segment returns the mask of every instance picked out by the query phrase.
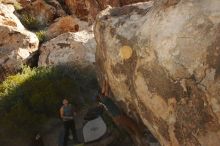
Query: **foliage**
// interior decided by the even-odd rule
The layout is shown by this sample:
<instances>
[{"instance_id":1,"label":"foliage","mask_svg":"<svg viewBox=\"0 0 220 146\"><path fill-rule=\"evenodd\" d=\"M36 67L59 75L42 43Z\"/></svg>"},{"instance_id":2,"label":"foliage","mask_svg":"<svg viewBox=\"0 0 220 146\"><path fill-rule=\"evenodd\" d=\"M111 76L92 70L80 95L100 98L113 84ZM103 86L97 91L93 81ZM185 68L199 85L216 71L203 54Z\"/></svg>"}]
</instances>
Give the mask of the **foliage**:
<instances>
[{"instance_id":1,"label":"foliage","mask_svg":"<svg viewBox=\"0 0 220 146\"><path fill-rule=\"evenodd\" d=\"M51 0L43 0L48 4L50 4Z\"/></svg>"},{"instance_id":2,"label":"foliage","mask_svg":"<svg viewBox=\"0 0 220 146\"><path fill-rule=\"evenodd\" d=\"M16 11L18 11L22 9L23 8L19 2L15 1L13 4L14 7Z\"/></svg>"},{"instance_id":3,"label":"foliage","mask_svg":"<svg viewBox=\"0 0 220 146\"><path fill-rule=\"evenodd\" d=\"M23 67L22 72L16 75L10 76L0 85L0 125L1 125L0 129L9 132L8 135L10 134L16 133L16 135L20 135L27 136L34 133L36 131L40 130L42 125L51 117L58 117L58 112L61 102L64 97L69 99L72 104L78 107L82 104L79 99L80 96L87 96L82 94L82 90L86 89L90 83L95 83L94 79L90 76L88 79L89 72L82 72L75 69L61 66L62 67L47 67L35 68ZM95 91L97 87L97 84L89 87L94 86ZM1 140L1 134L0 137Z\"/></svg>"},{"instance_id":4,"label":"foliage","mask_svg":"<svg viewBox=\"0 0 220 146\"><path fill-rule=\"evenodd\" d=\"M38 39L40 43L44 42L46 38L45 33L46 35L46 31L42 30L38 31L35 33L38 38Z\"/></svg>"},{"instance_id":5,"label":"foliage","mask_svg":"<svg viewBox=\"0 0 220 146\"><path fill-rule=\"evenodd\" d=\"M27 28L31 30L36 30L40 28L41 27L41 23L36 19L38 18L34 18L36 17L30 15L30 14L23 13L22 15L21 13L20 19L23 25Z\"/></svg>"}]
</instances>

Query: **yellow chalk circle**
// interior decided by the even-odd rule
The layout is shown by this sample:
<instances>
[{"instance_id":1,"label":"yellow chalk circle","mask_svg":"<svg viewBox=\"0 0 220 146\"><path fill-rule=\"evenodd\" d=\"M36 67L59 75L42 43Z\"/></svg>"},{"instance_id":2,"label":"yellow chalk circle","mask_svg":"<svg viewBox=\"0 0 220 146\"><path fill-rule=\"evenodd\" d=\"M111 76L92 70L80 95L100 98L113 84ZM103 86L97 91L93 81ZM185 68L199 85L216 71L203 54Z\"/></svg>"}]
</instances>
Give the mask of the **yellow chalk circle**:
<instances>
[{"instance_id":1,"label":"yellow chalk circle","mask_svg":"<svg viewBox=\"0 0 220 146\"><path fill-rule=\"evenodd\" d=\"M122 59L129 59L132 55L132 48L128 46L125 46L121 47L119 51L120 51L119 54Z\"/></svg>"}]
</instances>

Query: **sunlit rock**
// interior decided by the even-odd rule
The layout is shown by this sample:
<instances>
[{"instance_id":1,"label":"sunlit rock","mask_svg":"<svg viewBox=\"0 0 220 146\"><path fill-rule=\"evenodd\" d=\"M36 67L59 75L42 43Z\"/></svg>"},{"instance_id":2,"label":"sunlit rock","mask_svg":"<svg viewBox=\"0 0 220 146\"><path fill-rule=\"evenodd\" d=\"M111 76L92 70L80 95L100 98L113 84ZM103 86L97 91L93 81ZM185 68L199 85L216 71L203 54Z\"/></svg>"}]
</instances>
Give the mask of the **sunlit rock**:
<instances>
[{"instance_id":1,"label":"sunlit rock","mask_svg":"<svg viewBox=\"0 0 220 146\"><path fill-rule=\"evenodd\" d=\"M220 0L167 0L157 0L153 6L152 2L146 3L141 3L120 8L108 9L101 12L96 21L95 34L97 42L97 48L96 57L99 80L107 80L118 104L122 107L126 113L135 119L141 118L141 121L146 125L163 146L218 146L220 142L220 82L219 78L220 68Z\"/></svg>"},{"instance_id":2,"label":"sunlit rock","mask_svg":"<svg viewBox=\"0 0 220 146\"><path fill-rule=\"evenodd\" d=\"M35 52L38 48L38 43L39 43L38 39L35 34L26 30L20 22L18 18L13 14L14 10L14 8L12 5L8 5L0 4L0 81L4 78L7 73L15 72L19 68L23 61L30 57L31 53Z\"/></svg>"},{"instance_id":3,"label":"sunlit rock","mask_svg":"<svg viewBox=\"0 0 220 146\"><path fill-rule=\"evenodd\" d=\"M41 66L45 66L68 65L75 65L83 67L89 66L93 66L95 61L95 55L96 43L94 39L94 35L92 31L88 31L85 30L74 33L72 32L62 34L55 38L43 44L40 49L40 55L38 65Z\"/></svg>"}]
</instances>

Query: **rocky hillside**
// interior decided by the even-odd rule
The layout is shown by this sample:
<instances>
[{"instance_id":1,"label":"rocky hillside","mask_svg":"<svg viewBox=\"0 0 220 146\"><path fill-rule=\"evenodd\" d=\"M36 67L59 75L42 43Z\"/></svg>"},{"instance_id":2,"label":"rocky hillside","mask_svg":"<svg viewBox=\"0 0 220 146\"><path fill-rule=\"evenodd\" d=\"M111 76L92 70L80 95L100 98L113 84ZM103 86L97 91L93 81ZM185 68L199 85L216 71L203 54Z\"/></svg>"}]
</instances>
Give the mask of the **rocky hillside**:
<instances>
[{"instance_id":1,"label":"rocky hillside","mask_svg":"<svg viewBox=\"0 0 220 146\"><path fill-rule=\"evenodd\" d=\"M5 5L0 3L0 81L3 80L8 73L13 73L19 70L19 69L21 65L24 61L25 60L30 57L32 53L38 50L38 46L39 42L37 36L33 33L25 29L18 18L13 14L15 8L11 5Z\"/></svg>"},{"instance_id":2,"label":"rocky hillside","mask_svg":"<svg viewBox=\"0 0 220 146\"><path fill-rule=\"evenodd\" d=\"M165 3L162 1L157 1L154 5L151 3L141 3L120 8L108 9L102 12L98 17L96 21L95 32L97 43L96 59L100 80L107 80L118 104L123 108L126 113L138 121L142 121L164 146L218 146L220 141L220 96L219 92L220 86L219 74L220 48L220 0L180 0L173 3Z\"/></svg>"},{"instance_id":3,"label":"rocky hillside","mask_svg":"<svg viewBox=\"0 0 220 146\"><path fill-rule=\"evenodd\" d=\"M112 1L106 0L37 0L1 0L0 9L0 29L1 33L0 38L0 81L3 81L6 76L12 73L16 73L20 69L21 65L28 62L30 66L35 66L37 64L46 66L49 65L59 65L64 63L73 64L78 64L78 62L86 62L91 61L89 65L94 65L95 52L96 44L94 40L92 25L97 14L109 5L117 7L132 3L133 3L145 0L131 0L127 1L121 0L116 0ZM47 42L42 47L38 46L38 39L42 45L42 43ZM73 52L77 49L80 50L78 54ZM54 57L58 60L47 61ZM72 38L76 43L69 42ZM64 56L70 51L71 52L68 56ZM79 47L72 46L77 43ZM37 63L38 59L38 55L40 58L39 63ZM56 47L51 47L56 43L57 43ZM70 40L64 40L69 38L70 36ZM70 31L73 34L68 34ZM70 57L76 58L74 60ZM58 44L57 40L60 40ZM57 38L54 40L50 39ZM61 35L65 33L67 34ZM86 49L79 49L84 48Z\"/></svg>"}]
</instances>

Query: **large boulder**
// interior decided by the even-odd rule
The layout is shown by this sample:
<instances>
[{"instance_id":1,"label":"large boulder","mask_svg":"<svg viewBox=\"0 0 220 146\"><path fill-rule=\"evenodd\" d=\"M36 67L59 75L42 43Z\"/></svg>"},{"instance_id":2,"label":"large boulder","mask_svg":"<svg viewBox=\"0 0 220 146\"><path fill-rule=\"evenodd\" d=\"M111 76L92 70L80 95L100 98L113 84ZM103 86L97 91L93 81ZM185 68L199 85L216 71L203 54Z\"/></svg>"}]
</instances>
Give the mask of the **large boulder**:
<instances>
[{"instance_id":1,"label":"large boulder","mask_svg":"<svg viewBox=\"0 0 220 146\"><path fill-rule=\"evenodd\" d=\"M150 3L141 3L120 8L108 9L101 12L96 21L95 34L97 42L97 47L96 58L99 80L107 80L118 104L121 105L126 113L132 117L140 117L142 121L150 130L163 146L219 146L220 140L220 73L220 0L163 0L159 0L153 5Z\"/></svg>"},{"instance_id":2,"label":"large boulder","mask_svg":"<svg viewBox=\"0 0 220 146\"><path fill-rule=\"evenodd\" d=\"M2 81L4 77L5 77L7 73L14 72L18 69L24 60L28 59L31 55L31 54L37 50L38 50L38 43L39 43L38 39L35 34L26 30L20 22L18 18L13 14L14 10L14 8L12 5L8 5L0 4L0 81Z\"/></svg>"},{"instance_id":3,"label":"large boulder","mask_svg":"<svg viewBox=\"0 0 220 146\"><path fill-rule=\"evenodd\" d=\"M73 65L78 66L82 68L90 66L94 66L95 58L95 53L96 43L94 39L94 35L92 31L90 32L86 30L74 33L73 32L65 33L43 44L42 45L40 49L40 55L38 65L41 66L50 66L69 65Z\"/></svg>"}]
</instances>

